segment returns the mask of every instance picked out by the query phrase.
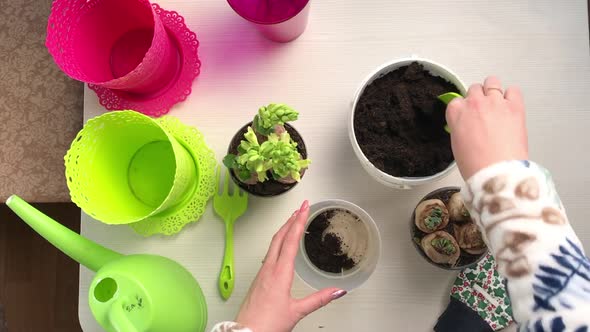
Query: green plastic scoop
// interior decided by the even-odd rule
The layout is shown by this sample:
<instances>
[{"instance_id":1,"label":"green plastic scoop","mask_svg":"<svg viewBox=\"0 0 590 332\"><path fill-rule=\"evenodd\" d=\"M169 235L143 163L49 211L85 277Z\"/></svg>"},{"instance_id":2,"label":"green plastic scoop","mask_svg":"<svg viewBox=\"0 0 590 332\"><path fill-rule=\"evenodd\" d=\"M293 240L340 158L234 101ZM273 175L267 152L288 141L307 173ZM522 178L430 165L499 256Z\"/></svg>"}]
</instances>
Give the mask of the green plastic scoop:
<instances>
[{"instance_id":1,"label":"green plastic scoop","mask_svg":"<svg viewBox=\"0 0 590 332\"><path fill-rule=\"evenodd\" d=\"M463 97L459 94L454 92L450 92L439 95L437 98L446 105L455 98L459 97ZM450 128L446 124L444 128L450 135Z\"/></svg>"},{"instance_id":2,"label":"green plastic scoop","mask_svg":"<svg viewBox=\"0 0 590 332\"><path fill-rule=\"evenodd\" d=\"M459 97L463 97L459 94L454 92L449 92L439 95L437 98L444 103L448 105L453 99Z\"/></svg>"}]
</instances>

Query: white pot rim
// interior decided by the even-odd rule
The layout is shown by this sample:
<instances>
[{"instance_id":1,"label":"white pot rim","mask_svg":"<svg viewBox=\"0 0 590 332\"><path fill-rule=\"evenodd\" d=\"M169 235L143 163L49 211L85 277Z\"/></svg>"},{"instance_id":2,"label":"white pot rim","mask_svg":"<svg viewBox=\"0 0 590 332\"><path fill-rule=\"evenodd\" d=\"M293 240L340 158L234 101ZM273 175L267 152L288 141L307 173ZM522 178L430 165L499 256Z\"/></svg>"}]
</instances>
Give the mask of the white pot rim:
<instances>
[{"instance_id":1,"label":"white pot rim","mask_svg":"<svg viewBox=\"0 0 590 332\"><path fill-rule=\"evenodd\" d=\"M431 183L445 177L455 170L456 166L455 160L444 170L433 175L422 177L399 177L393 176L384 172L372 164L362 151L356 139L354 128L354 117L357 103L365 88L374 80L382 75L413 62L417 62L421 64L434 75L443 77L456 85L462 94L466 93L466 86L456 73L445 66L432 60L416 56L410 56L396 59L385 63L379 66L374 70L365 78L357 89L353 100L352 107L348 121L349 136L354 152L367 172L379 182L390 187L401 189L410 189L415 186Z\"/></svg>"}]
</instances>

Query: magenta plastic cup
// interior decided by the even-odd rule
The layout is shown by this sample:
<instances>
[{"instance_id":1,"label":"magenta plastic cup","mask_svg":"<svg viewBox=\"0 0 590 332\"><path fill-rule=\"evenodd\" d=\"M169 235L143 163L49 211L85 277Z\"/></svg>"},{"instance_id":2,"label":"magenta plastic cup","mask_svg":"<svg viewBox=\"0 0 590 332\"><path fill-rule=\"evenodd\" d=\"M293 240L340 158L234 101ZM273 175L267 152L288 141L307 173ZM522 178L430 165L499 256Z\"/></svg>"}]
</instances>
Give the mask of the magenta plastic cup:
<instances>
[{"instance_id":1,"label":"magenta plastic cup","mask_svg":"<svg viewBox=\"0 0 590 332\"><path fill-rule=\"evenodd\" d=\"M155 92L170 84L178 72L179 62L178 51L149 1L145 0L54 0L48 21L46 45L56 64L68 75L74 79L106 88L120 90L140 94L146 94Z\"/></svg>"},{"instance_id":2,"label":"magenta plastic cup","mask_svg":"<svg viewBox=\"0 0 590 332\"><path fill-rule=\"evenodd\" d=\"M308 20L310 4L310 0L227 0L230 6L243 18L253 23L264 36L271 40L278 42L289 42L299 37L305 30Z\"/></svg>"}]
</instances>

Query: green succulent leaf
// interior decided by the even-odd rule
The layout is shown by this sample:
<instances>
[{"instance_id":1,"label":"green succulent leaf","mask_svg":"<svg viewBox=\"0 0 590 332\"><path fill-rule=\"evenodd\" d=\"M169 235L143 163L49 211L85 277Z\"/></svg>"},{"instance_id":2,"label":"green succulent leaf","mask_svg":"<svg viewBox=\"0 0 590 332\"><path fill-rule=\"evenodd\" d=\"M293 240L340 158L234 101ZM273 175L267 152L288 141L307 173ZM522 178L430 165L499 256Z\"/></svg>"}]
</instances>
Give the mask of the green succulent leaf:
<instances>
[{"instance_id":1,"label":"green succulent leaf","mask_svg":"<svg viewBox=\"0 0 590 332\"><path fill-rule=\"evenodd\" d=\"M262 154L264 155L272 161L272 168L274 176L280 178L285 178L291 176L295 181L300 181L301 177L301 170L305 168L310 164L310 160L303 160L297 149L297 144L291 140L290 135L286 132L280 135L273 134L269 135L268 140L263 145L261 149Z\"/></svg>"},{"instance_id":2,"label":"green succulent leaf","mask_svg":"<svg viewBox=\"0 0 590 332\"><path fill-rule=\"evenodd\" d=\"M253 124L254 130L259 133L265 136L267 136L274 132L274 126L270 128L266 128L262 125L259 114L254 117Z\"/></svg>"},{"instance_id":3,"label":"green succulent leaf","mask_svg":"<svg viewBox=\"0 0 590 332\"><path fill-rule=\"evenodd\" d=\"M259 143L255 133L250 126L249 128L248 126L248 130L244 135L245 140L242 140L238 148L238 151L239 149L241 155L242 155L253 149L258 149L259 147Z\"/></svg>"},{"instance_id":4,"label":"green succulent leaf","mask_svg":"<svg viewBox=\"0 0 590 332\"><path fill-rule=\"evenodd\" d=\"M274 180L280 180L282 177L277 174L273 171L272 170L271 174Z\"/></svg>"},{"instance_id":5,"label":"green succulent leaf","mask_svg":"<svg viewBox=\"0 0 590 332\"><path fill-rule=\"evenodd\" d=\"M301 173L298 171L291 171L291 174L290 175L295 181L300 182L301 178Z\"/></svg>"},{"instance_id":6,"label":"green succulent leaf","mask_svg":"<svg viewBox=\"0 0 590 332\"><path fill-rule=\"evenodd\" d=\"M256 135L252 128L253 127L248 127L247 131L244 135L244 137L248 143L252 145L253 146L259 146L259 143Z\"/></svg>"},{"instance_id":7,"label":"green succulent leaf","mask_svg":"<svg viewBox=\"0 0 590 332\"><path fill-rule=\"evenodd\" d=\"M250 179L251 175L254 173L257 175L258 181L263 182L268 179L267 174L268 170L270 170L272 163L263 155L260 152L261 147L254 131L249 126L247 133L244 134L244 138L238 147L239 155L229 155L224 158L224 164L229 167L236 170L239 178L243 181Z\"/></svg>"},{"instance_id":8,"label":"green succulent leaf","mask_svg":"<svg viewBox=\"0 0 590 332\"><path fill-rule=\"evenodd\" d=\"M248 169L244 168L240 168L237 173L240 180L245 181L251 178L251 173Z\"/></svg>"},{"instance_id":9,"label":"green succulent leaf","mask_svg":"<svg viewBox=\"0 0 590 332\"><path fill-rule=\"evenodd\" d=\"M254 119L255 127L257 131L264 135L269 135L274 132L274 127L277 125L284 125L285 123L297 120L299 113L290 107L284 104L276 104L272 103L268 105L260 107L258 113Z\"/></svg>"},{"instance_id":10,"label":"green succulent leaf","mask_svg":"<svg viewBox=\"0 0 590 332\"><path fill-rule=\"evenodd\" d=\"M431 241L431 245L438 251L445 254L450 255L454 254L456 251L456 249L452 242L448 239L439 237L440 238L436 238Z\"/></svg>"},{"instance_id":11,"label":"green succulent leaf","mask_svg":"<svg viewBox=\"0 0 590 332\"><path fill-rule=\"evenodd\" d=\"M430 215L425 218L424 221L425 224L428 229L433 230L437 228L442 222L442 218L443 212L442 214L442 209L438 207L437 207L433 209L432 210L430 214Z\"/></svg>"},{"instance_id":12,"label":"green succulent leaf","mask_svg":"<svg viewBox=\"0 0 590 332\"><path fill-rule=\"evenodd\" d=\"M308 168L311 163L311 160L307 159L303 160L299 160L298 162L298 166L302 169L304 169Z\"/></svg>"},{"instance_id":13,"label":"green succulent leaf","mask_svg":"<svg viewBox=\"0 0 590 332\"><path fill-rule=\"evenodd\" d=\"M233 154L229 154L225 156L223 160L223 164L228 168L230 169L234 169L238 167L237 158L237 156Z\"/></svg>"}]
</instances>

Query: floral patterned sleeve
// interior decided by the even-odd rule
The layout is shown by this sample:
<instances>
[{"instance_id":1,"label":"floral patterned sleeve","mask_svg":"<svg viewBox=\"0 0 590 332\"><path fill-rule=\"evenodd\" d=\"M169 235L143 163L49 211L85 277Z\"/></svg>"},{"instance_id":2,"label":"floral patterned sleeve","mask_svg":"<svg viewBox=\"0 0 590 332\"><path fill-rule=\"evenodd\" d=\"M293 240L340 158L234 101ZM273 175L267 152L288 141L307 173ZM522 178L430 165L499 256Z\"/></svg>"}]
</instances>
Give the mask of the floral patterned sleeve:
<instances>
[{"instance_id":1,"label":"floral patterned sleeve","mask_svg":"<svg viewBox=\"0 0 590 332\"><path fill-rule=\"evenodd\" d=\"M507 287L512 301L514 316L520 327L520 331L590 331L590 261L585 254L581 244L571 227L548 171L533 162L525 161L506 161L489 167L480 171L468 180L462 193L474 220L480 229L498 264L499 271L507 280Z\"/></svg>"},{"instance_id":2,"label":"floral patterned sleeve","mask_svg":"<svg viewBox=\"0 0 590 332\"><path fill-rule=\"evenodd\" d=\"M216 324L211 331L212 332L252 332L250 329L239 324L234 322L223 322Z\"/></svg>"}]
</instances>

